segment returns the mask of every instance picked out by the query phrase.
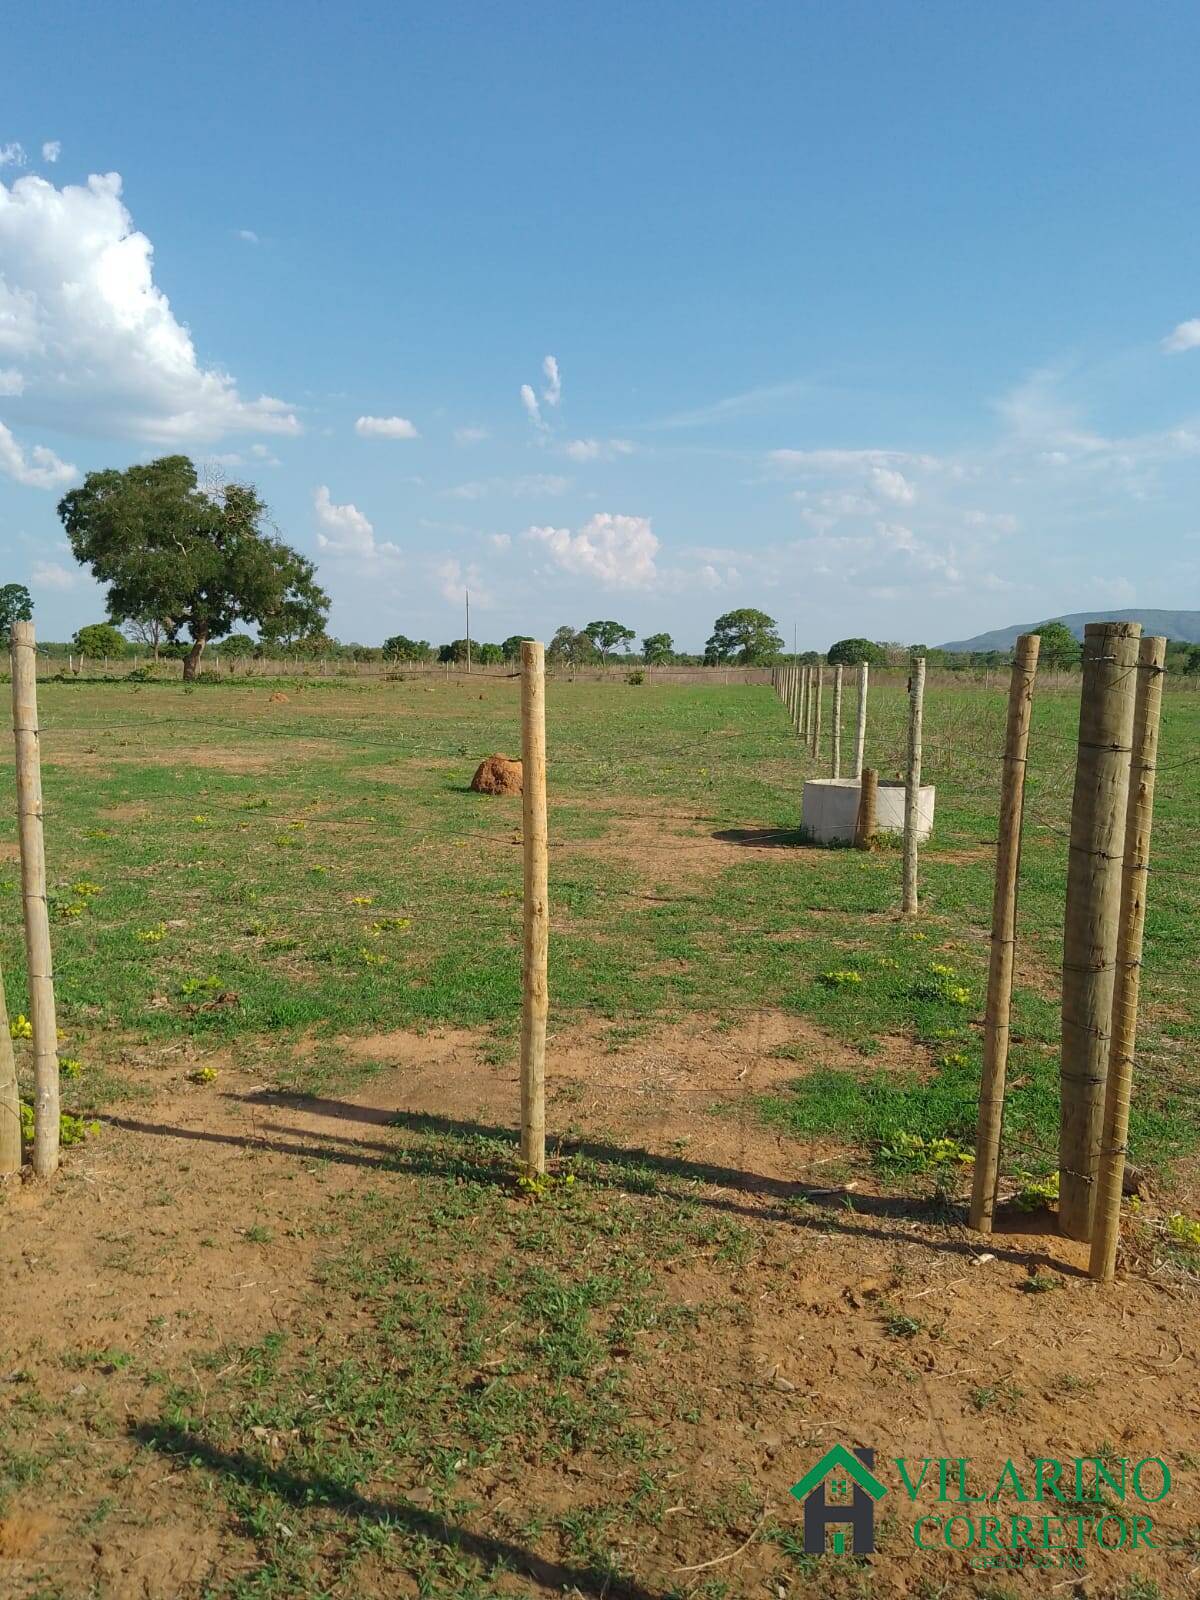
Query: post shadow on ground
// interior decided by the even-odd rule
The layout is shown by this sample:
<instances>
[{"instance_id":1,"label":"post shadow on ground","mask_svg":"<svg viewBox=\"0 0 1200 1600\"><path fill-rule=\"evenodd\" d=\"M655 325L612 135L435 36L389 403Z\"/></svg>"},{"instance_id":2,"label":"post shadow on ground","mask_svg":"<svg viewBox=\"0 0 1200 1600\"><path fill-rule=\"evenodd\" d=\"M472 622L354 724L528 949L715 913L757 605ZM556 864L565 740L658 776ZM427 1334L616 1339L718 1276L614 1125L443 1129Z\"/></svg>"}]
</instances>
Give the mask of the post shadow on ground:
<instances>
[{"instance_id":1,"label":"post shadow on ground","mask_svg":"<svg viewBox=\"0 0 1200 1600\"><path fill-rule=\"evenodd\" d=\"M821 847L815 846L803 828L771 827L743 827L718 830L711 835L714 840L743 847L793 849L806 848L815 850Z\"/></svg>"},{"instance_id":2,"label":"post shadow on ground","mask_svg":"<svg viewBox=\"0 0 1200 1600\"><path fill-rule=\"evenodd\" d=\"M758 1221L779 1223L800 1230L916 1245L942 1253L974 1258L985 1250L997 1258L1031 1268L1045 1265L1072 1275L1077 1269L1033 1248L1003 1249L996 1238L927 1240L904 1230L845 1223L837 1214L945 1225L964 1212L964 1207L897 1196L861 1194L844 1188L819 1186L587 1139L562 1139L551 1157L581 1155L606 1169L591 1179L595 1186L643 1195L648 1191L638 1175L648 1173L730 1189L747 1196L764 1195L783 1203L805 1203L805 1212L778 1205L761 1207L714 1195L687 1196L688 1203ZM265 1124L262 1130L243 1135L144 1122L134 1118L107 1116L106 1124L132 1132L226 1145L342 1165L507 1187L513 1183L512 1164L450 1157L431 1151L307 1130L299 1135L285 1124ZM509 1128L418 1112L385 1112L347 1102L268 1091L227 1096L246 1103L303 1109L432 1137L485 1138L512 1147L515 1159L518 1138ZM1043 1231L1035 1223L1014 1222L1006 1232L1010 1238L1024 1225L1033 1233Z\"/></svg>"},{"instance_id":3,"label":"post shadow on ground","mask_svg":"<svg viewBox=\"0 0 1200 1600\"><path fill-rule=\"evenodd\" d=\"M553 1595L575 1592L608 1600L669 1600L666 1592L649 1590L635 1580L622 1578L608 1572L554 1562L510 1541L472 1532L431 1511L424 1510L404 1500L381 1501L357 1494L334 1479L319 1474L303 1475L267 1463L243 1452L223 1449L178 1426L162 1421L130 1423L129 1435L140 1444L189 1467L200 1466L246 1487L267 1490L299 1509L323 1506L343 1515L388 1526L472 1556L490 1569L500 1566L532 1580Z\"/></svg>"}]
</instances>

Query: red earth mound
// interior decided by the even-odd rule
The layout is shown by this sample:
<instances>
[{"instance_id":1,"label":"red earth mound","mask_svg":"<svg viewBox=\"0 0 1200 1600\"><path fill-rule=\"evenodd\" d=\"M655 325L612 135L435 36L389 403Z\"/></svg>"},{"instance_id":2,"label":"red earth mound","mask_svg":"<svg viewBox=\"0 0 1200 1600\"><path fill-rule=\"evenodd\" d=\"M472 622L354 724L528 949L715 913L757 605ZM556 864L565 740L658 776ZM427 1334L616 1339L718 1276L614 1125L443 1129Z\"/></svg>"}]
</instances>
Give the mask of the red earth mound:
<instances>
[{"instance_id":1,"label":"red earth mound","mask_svg":"<svg viewBox=\"0 0 1200 1600\"><path fill-rule=\"evenodd\" d=\"M470 785L471 789L480 793L499 796L520 796L522 792L522 762L494 753L483 760L476 771Z\"/></svg>"}]
</instances>

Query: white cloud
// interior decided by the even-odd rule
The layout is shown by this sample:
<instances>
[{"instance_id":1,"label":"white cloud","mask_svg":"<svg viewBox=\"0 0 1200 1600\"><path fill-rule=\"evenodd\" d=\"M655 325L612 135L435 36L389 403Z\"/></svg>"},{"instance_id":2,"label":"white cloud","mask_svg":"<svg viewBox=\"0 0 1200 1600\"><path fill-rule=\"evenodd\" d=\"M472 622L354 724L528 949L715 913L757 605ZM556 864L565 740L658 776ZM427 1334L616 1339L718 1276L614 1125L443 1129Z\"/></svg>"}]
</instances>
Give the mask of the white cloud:
<instances>
[{"instance_id":1,"label":"white cloud","mask_svg":"<svg viewBox=\"0 0 1200 1600\"><path fill-rule=\"evenodd\" d=\"M85 186L65 185L60 189L38 175L19 178L8 188L0 181L0 357L16 358L24 371L26 403L42 418L79 431L172 445L211 442L229 433L299 434L302 427L289 405L272 397L244 400L231 376L218 368L200 365L190 332L177 321L166 295L153 283L153 248L122 202L120 175L92 175Z\"/></svg>"},{"instance_id":2,"label":"white cloud","mask_svg":"<svg viewBox=\"0 0 1200 1600\"><path fill-rule=\"evenodd\" d=\"M314 509L318 528L317 539L318 547L333 556L357 558L368 563L382 557L395 557L400 555L399 547L390 542L381 542L376 539L371 521L352 503L339 504L332 502L328 486L320 485L314 492Z\"/></svg>"},{"instance_id":3,"label":"white cloud","mask_svg":"<svg viewBox=\"0 0 1200 1600\"><path fill-rule=\"evenodd\" d=\"M25 385L23 374L17 368L0 368L0 397L18 397L23 393Z\"/></svg>"},{"instance_id":4,"label":"white cloud","mask_svg":"<svg viewBox=\"0 0 1200 1600\"><path fill-rule=\"evenodd\" d=\"M912 504L916 498L916 490L900 471L893 468L878 465L871 468L868 477L871 489L881 498L899 504Z\"/></svg>"},{"instance_id":5,"label":"white cloud","mask_svg":"<svg viewBox=\"0 0 1200 1600\"><path fill-rule=\"evenodd\" d=\"M527 413L536 426L544 427L538 400L533 387L526 383L521 385L520 392L521 401Z\"/></svg>"},{"instance_id":6,"label":"white cloud","mask_svg":"<svg viewBox=\"0 0 1200 1600\"><path fill-rule=\"evenodd\" d=\"M660 545L648 518L599 512L578 532L552 527L531 527L523 534L524 539L543 545L554 566L572 575L592 579L607 587L636 589L651 586L658 578L655 560Z\"/></svg>"},{"instance_id":7,"label":"white cloud","mask_svg":"<svg viewBox=\"0 0 1200 1600\"><path fill-rule=\"evenodd\" d=\"M1200 317L1179 323L1170 334L1161 341L1161 346L1165 353L1180 353L1200 347Z\"/></svg>"},{"instance_id":8,"label":"white cloud","mask_svg":"<svg viewBox=\"0 0 1200 1600\"><path fill-rule=\"evenodd\" d=\"M411 421L399 416L384 417L360 416L355 422L355 430L361 437L406 440L413 440L419 437L418 431Z\"/></svg>"},{"instance_id":9,"label":"white cloud","mask_svg":"<svg viewBox=\"0 0 1200 1600\"><path fill-rule=\"evenodd\" d=\"M444 491L447 497L475 502L495 493L510 495L515 498L554 496L564 493L571 487L571 479L560 475L550 474L527 474L510 479L498 478L465 482Z\"/></svg>"},{"instance_id":10,"label":"white cloud","mask_svg":"<svg viewBox=\"0 0 1200 1600\"><path fill-rule=\"evenodd\" d=\"M459 606L463 605L468 591L473 606L485 608L491 604L491 594L484 588L480 568L472 562L464 566L458 559L450 558L433 566L433 573L438 582L439 592L447 602Z\"/></svg>"},{"instance_id":11,"label":"white cloud","mask_svg":"<svg viewBox=\"0 0 1200 1600\"><path fill-rule=\"evenodd\" d=\"M512 537L506 533L488 535L488 541L496 551L506 553L512 549Z\"/></svg>"},{"instance_id":12,"label":"white cloud","mask_svg":"<svg viewBox=\"0 0 1200 1600\"><path fill-rule=\"evenodd\" d=\"M487 428L478 426L467 426L454 429L454 440L457 445L470 445L481 442L490 437L490 433Z\"/></svg>"},{"instance_id":13,"label":"white cloud","mask_svg":"<svg viewBox=\"0 0 1200 1600\"><path fill-rule=\"evenodd\" d=\"M600 460L610 460L616 457L633 453L635 446L631 441L620 439L599 440L592 438L572 440L563 447L565 453L571 460L582 463Z\"/></svg>"},{"instance_id":14,"label":"white cloud","mask_svg":"<svg viewBox=\"0 0 1200 1600\"><path fill-rule=\"evenodd\" d=\"M0 470L21 485L52 490L65 487L79 476L77 470L73 465L63 462L54 452L37 444L27 451L20 445L6 426L0 422Z\"/></svg>"},{"instance_id":15,"label":"white cloud","mask_svg":"<svg viewBox=\"0 0 1200 1600\"><path fill-rule=\"evenodd\" d=\"M23 146L16 141L0 145L0 168L10 165L20 167L26 164L26 153Z\"/></svg>"},{"instance_id":16,"label":"white cloud","mask_svg":"<svg viewBox=\"0 0 1200 1600\"><path fill-rule=\"evenodd\" d=\"M87 581L87 575L79 568L69 569L56 562L35 561L31 569L30 582L36 588L51 589L59 591L67 591L77 588Z\"/></svg>"},{"instance_id":17,"label":"white cloud","mask_svg":"<svg viewBox=\"0 0 1200 1600\"><path fill-rule=\"evenodd\" d=\"M245 228L237 229L237 237L244 242L256 245L260 242L260 237L254 230Z\"/></svg>"},{"instance_id":18,"label":"white cloud","mask_svg":"<svg viewBox=\"0 0 1200 1600\"><path fill-rule=\"evenodd\" d=\"M61 141L57 140L44 141L41 148L42 159L51 164L56 163L61 155L62 147Z\"/></svg>"},{"instance_id":19,"label":"white cloud","mask_svg":"<svg viewBox=\"0 0 1200 1600\"><path fill-rule=\"evenodd\" d=\"M769 453L769 460L783 469L810 473L863 472L873 469L897 469L904 466L931 468L938 464L935 457L895 450L870 448L866 449L815 449L811 450L777 449Z\"/></svg>"},{"instance_id":20,"label":"white cloud","mask_svg":"<svg viewBox=\"0 0 1200 1600\"><path fill-rule=\"evenodd\" d=\"M543 392L542 397L544 403L551 407L556 407L560 404L562 389L561 378L557 359L552 355L547 355L543 362L543 372L547 381L547 386Z\"/></svg>"}]
</instances>

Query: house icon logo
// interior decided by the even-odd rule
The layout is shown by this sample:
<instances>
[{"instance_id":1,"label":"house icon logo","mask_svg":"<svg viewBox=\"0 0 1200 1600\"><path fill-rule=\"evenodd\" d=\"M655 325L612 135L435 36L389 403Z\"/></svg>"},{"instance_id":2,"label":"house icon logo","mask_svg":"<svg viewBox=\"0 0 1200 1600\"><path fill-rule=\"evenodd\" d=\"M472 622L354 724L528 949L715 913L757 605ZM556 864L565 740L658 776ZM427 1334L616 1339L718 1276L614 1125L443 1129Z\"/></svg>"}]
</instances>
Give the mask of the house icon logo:
<instances>
[{"instance_id":1,"label":"house icon logo","mask_svg":"<svg viewBox=\"0 0 1200 1600\"><path fill-rule=\"evenodd\" d=\"M804 1477L791 1487L790 1493L804 1505L804 1552L813 1555L825 1553L826 1529L832 1524L848 1524L853 1531L853 1553L858 1555L874 1553L874 1503L886 1494L887 1488L873 1473L875 1453L873 1448L865 1447L851 1451L836 1443L814 1465ZM846 1554L846 1532L840 1527L833 1532L832 1545L834 1554Z\"/></svg>"}]
</instances>

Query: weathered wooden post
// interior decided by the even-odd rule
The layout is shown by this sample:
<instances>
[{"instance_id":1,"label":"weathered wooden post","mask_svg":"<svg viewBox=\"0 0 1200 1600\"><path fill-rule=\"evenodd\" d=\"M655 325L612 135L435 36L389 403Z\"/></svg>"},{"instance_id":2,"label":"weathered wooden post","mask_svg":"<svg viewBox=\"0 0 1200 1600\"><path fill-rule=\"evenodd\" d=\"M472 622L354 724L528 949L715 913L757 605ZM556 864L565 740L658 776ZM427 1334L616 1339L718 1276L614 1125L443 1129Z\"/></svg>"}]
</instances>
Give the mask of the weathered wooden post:
<instances>
[{"instance_id":1,"label":"weathered wooden post","mask_svg":"<svg viewBox=\"0 0 1200 1600\"><path fill-rule=\"evenodd\" d=\"M877 827L878 772L874 769L865 769L860 775L860 791L855 830L855 847L861 850L870 850Z\"/></svg>"},{"instance_id":2,"label":"weathered wooden post","mask_svg":"<svg viewBox=\"0 0 1200 1600\"><path fill-rule=\"evenodd\" d=\"M1140 645L1135 702L1111 1036L1090 1261L1091 1277L1110 1283L1115 1275L1135 1051L1157 755L1166 644L1165 638L1144 638Z\"/></svg>"},{"instance_id":3,"label":"weathered wooden post","mask_svg":"<svg viewBox=\"0 0 1200 1600\"><path fill-rule=\"evenodd\" d=\"M1122 867L1140 626L1127 621L1086 624L1076 773L1072 809L1064 938L1060 1080L1060 1232L1081 1241L1091 1237L1112 1017L1121 897Z\"/></svg>"},{"instance_id":4,"label":"weathered wooden post","mask_svg":"<svg viewBox=\"0 0 1200 1600\"><path fill-rule=\"evenodd\" d=\"M0 1176L10 1176L20 1170L22 1152L19 1097L13 1043L11 1035L2 975L0 973Z\"/></svg>"},{"instance_id":5,"label":"weathered wooden post","mask_svg":"<svg viewBox=\"0 0 1200 1600\"><path fill-rule=\"evenodd\" d=\"M808 709L810 689L810 667L806 664L801 667L801 688L800 711L797 730L803 739L807 739L808 719Z\"/></svg>"},{"instance_id":6,"label":"weathered wooden post","mask_svg":"<svg viewBox=\"0 0 1200 1600\"><path fill-rule=\"evenodd\" d=\"M991 1233L999 1168L1006 1072L1009 1047L1011 997L1015 949L1017 892L1029 728L1040 639L1035 633L1018 637L1012 667L1002 776L980 1097L972 1196L969 1218L972 1227L984 1233Z\"/></svg>"},{"instance_id":7,"label":"weathered wooden post","mask_svg":"<svg viewBox=\"0 0 1200 1600\"><path fill-rule=\"evenodd\" d=\"M922 734L923 700L926 662L923 656L913 657L910 667L907 766L904 814L902 913L915 916L918 910L918 839L922 757Z\"/></svg>"},{"instance_id":8,"label":"weathered wooden post","mask_svg":"<svg viewBox=\"0 0 1200 1600\"><path fill-rule=\"evenodd\" d=\"M815 703L813 717L811 755L815 759L819 756L821 733L822 711L823 668L819 663L815 669Z\"/></svg>"},{"instance_id":9,"label":"weathered wooden post","mask_svg":"<svg viewBox=\"0 0 1200 1600\"><path fill-rule=\"evenodd\" d=\"M834 669L833 690L831 714L832 727L831 732L831 776L835 779L840 779L841 751L841 735L843 667L839 662Z\"/></svg>"},{"instance_id":10,"label":"weathered wooden post","mask_svg":"<svg viewBox=\"0 0 1200 1600\"><path fill-rule=\"evenodd\" d=\"M536 1174L545 1172L545 1055L548 1008L548 822L547 818L544 647L540 642L524 641L521 647L522 677L522 742L523 884L524 934L523 945L521 1059L521 1158L526 1171Z\"/></svg>"},{"instance_id":11,"label":"weathered wooden post","mask_svg":"<svg viewBox=\"0 0 1200 1600\"><path fill-rule=\"evenodd\" d=\"M35 669L36 647L33 623L24 621L13 623L11 641L13 724L15 741L17 808L30 1011L33 1034L35 1135L33 1161L35 1173L42 1178L53 1174L59 1162L60 1119L57 1029L47 896L39 735Z\"/></svg>"},{"instance_id":12,"label":"weathered wooden post","mask_svg":"<svg viewBox=\"0 0 1200 1600\"><path fill-rule=\"evenodd\" d=\"M863 771L867 717L867 705L869 666L865 660L858 664L858 685L854 767L853 777L861 778Z\"/></svg>"}]
</instances>

